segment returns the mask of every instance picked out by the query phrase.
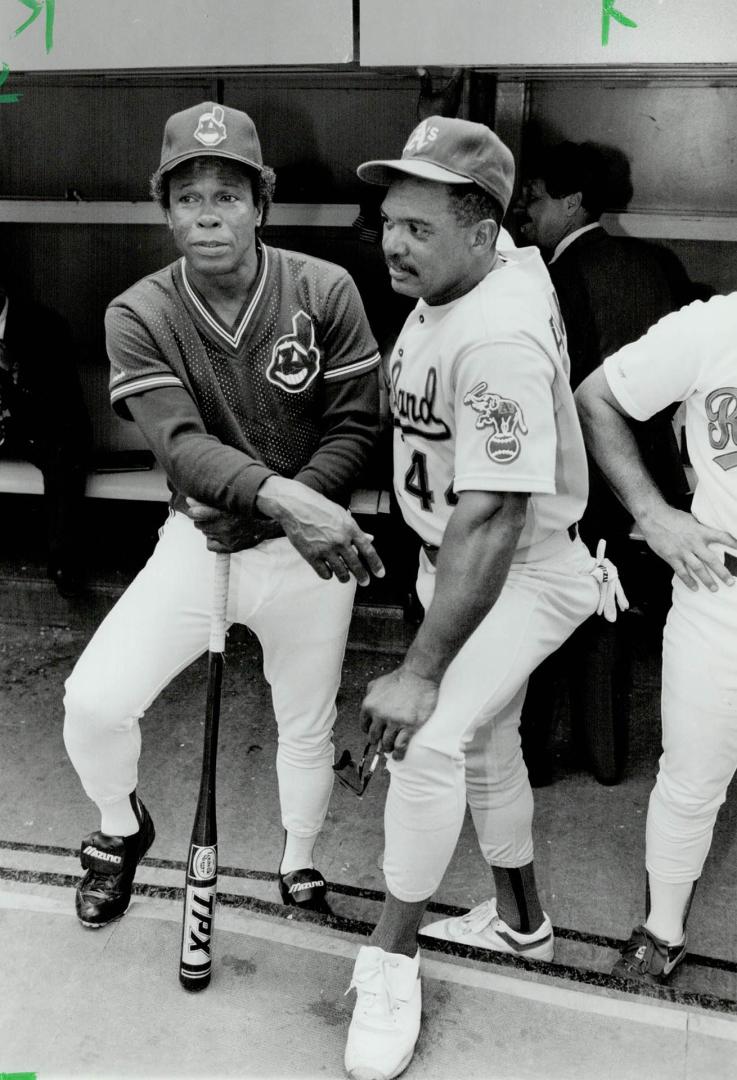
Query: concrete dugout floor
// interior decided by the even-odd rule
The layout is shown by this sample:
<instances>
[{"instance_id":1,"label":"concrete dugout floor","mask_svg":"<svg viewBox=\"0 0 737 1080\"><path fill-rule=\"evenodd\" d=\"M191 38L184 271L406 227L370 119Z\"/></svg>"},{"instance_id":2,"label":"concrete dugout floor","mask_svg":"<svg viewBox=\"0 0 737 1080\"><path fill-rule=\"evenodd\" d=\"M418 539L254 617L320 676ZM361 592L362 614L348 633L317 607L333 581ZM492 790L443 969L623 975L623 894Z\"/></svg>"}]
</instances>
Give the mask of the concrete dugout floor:
<instances>
[{"instance_id":1,"label":"concrete dugout floor","mask_svg":"<svg viewBox=\"0 0 737 1080\"><path fill-rule=\"evenodd\" d=\"M199 776L207 664L199 660L164 692L144 720L140 791L154 818L158 837L139 873L135 902L125 919L99 932L84 932L73 916L73 886L79 870L75 849L97 820L65 756L61 735L61 685L90 634L87 628L0 625L0 917L4 942L0 981L0 1073L36 1071L39 1077L339 1077L353 996L345 997L356 949L378 916L381 890L382 810L387 778L379 773L361 802L337 784L316 860L333 888L334 917L286 917L274 881L282 844L274 770L274 727L257 644L239 630L229 642L221 719L218 807L221 894L212 985L201 995L185 995L176 979L183 872ZM425 1020L421 1044L407 1076L451 1079L463 1076L505 1080L713 1078L737 1077L737 944L734 797L722 809L708 866L696 895L690 926L690 957L667 990L636 995L608 977L618 944L642 916L644 819L658 755L658 650L644 637L637 647L634 715L629 766L620 786L605 788L576 768L563 717L556 739L556 783L536 791L536 863L541 895L557 931L556 963L547 966L467 951L452 957L441 945L424 950ZM393 621L359 608L348 651L335 740L338 748L363 749L356 713L367 681L396 664L409 634L396 611ZM437 911L464 910L489 895L489 881L468 822L435 904Z\"/></svg>"}]
</instances>

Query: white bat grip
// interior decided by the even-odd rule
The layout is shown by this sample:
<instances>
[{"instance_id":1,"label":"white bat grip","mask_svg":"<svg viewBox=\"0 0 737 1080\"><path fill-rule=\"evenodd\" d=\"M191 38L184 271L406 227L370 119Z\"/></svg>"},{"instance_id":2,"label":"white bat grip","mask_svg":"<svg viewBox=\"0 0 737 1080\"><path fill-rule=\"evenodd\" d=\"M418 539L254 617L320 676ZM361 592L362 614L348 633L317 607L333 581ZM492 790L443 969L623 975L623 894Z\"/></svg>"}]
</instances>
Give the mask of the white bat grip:
<instances>
[{"instance_id":1,"label":"white bat grip","mask_svg":"<svg viewBox=\"0 0 737 1080\"><path fill-rule=\"evenodd\" d=\"M209 646L209 652L222 653L225 649L226 624L229 583L230 555L226 553L218 553L215 557L215 562L213 584L213 603L211 615Z\"/></svg>"}]
</instances>

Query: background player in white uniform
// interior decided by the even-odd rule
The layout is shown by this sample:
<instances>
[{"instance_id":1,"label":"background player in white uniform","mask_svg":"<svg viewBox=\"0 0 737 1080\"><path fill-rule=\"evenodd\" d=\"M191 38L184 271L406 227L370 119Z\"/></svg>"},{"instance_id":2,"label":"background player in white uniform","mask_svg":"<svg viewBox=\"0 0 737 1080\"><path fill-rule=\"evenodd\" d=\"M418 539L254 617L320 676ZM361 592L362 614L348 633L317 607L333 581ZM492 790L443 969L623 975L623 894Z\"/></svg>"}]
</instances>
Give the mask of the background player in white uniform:
<instances>
[{"instance_id":1,"label":"background player in white uniform","mask_svg":"<svg viewBox=\"0 0 737 1080\"><path fill-rule=\"evenodd\" d=\"M396 342L390 363L392 405L395 427L395 489L404 515L423 542L417 585L426 616L399 669L372 682L362 708L371 740L392 755L385 821L386 904L369 946L360 949L353 976L357 997L346 1050L347 1072L360 1078L396 1076L411 1059L420 1024L418 928L427 902L439 885L456 846L468 800L484 858L492 868L496 896L466 916L425 929L436 936L536 958L553 956L552 926L540 906L533 870L532 795L520 749L519 716L529 673L597 607L594 561L574 531L588 494L585 450L569 383L565 337L549 277L537 250L496 251L497 230L512 193L514 165L511 153L486 125L432 116L414 129L399 161L365 163L357 170L364 181L385 185L383 247L394 289L419 300Z\"/></svg>"},{"instance_id":2,"label":"background player in white uniform","mask_svg":"<svg viewBox=\"0 0 737 1080\"><path fill-rule=\"evenodd\" d=\"M153 556L96 633L66 684L66 747L87 793L101 810L101 827L81 844L85 876L77 891L77 914L85 925L99 927L127 910L135 868L154 838L152 820L136 795L141 716L163 687L207 647L214 551L232 551L228 620L246 623L260 639L279 731L277 769L285 844L280 870L280 889L284 902L325 910L325 884L311 857L331 795L335 704L356 582L384 572L379 558L344 506L377 435L379 356L354 284L343 269L299 254L269 248L257 238L273 193L274 173L263 164L255 127L247 114L208 102L172 116L166 124L160 167L152 182L183 258L135 285L111 304L106 319L113 407L137 422L166 472L173 492L172 509Z\"/></svg>"},{"instance_id":3,"label":"background player in white uniform","mask_svg":"<svg viewBox=\"0 0 737 1080\"><path fill-rule=\"evenodd\" d=\"M694 303L662 319L646 335L608 358L577 390L577 399L588 445L613 488L635 518L649 546L674 569L673 598L664 633L662 683L663 752L647 816L646 855L650 907L644 924L635 928L613 972L634 981L662 983L686 954L686 921L694 889L709 850L715 819L737 765L737 593L732 575L737 574L737 293ZM645 468L626 419L645 420L676 400L685 402L687 447L697 480L690 514L667 505Z\"/></svg>"}]
</instances>

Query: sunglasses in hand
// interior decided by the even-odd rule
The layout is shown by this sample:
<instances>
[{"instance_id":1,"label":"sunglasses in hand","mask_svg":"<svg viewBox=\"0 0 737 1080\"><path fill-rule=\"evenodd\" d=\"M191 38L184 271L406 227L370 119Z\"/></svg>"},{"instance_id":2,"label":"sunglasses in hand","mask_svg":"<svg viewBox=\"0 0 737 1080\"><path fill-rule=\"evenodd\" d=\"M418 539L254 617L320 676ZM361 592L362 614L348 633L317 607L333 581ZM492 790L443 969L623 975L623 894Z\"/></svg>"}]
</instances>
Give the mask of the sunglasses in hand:
<instances>
[{"instance_id":1,"label":"sunglasses in hand","mask_svg":"<svg viewBox=\"0 0 737 1080\"><path fill-rule=\"evenodd\" d=\"M377 749L367 766L366 764L373 745L369 742L365 747L358 766L354 761L350 751L345 749L341 754L337 762L333 765L333 769L340 783L350 790L358 797L362 797L379 763L381 755Z\"/></svg>"}]
</instances>

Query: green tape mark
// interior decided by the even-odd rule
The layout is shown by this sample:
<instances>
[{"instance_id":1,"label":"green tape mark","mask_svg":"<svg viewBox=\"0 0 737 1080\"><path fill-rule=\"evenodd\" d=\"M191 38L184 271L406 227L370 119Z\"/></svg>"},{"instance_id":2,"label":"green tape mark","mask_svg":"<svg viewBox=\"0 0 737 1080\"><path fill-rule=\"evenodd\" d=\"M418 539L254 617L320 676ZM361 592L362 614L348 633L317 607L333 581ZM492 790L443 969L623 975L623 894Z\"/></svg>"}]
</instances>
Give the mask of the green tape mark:
<instances>
[{"instance_id":1,"label":"green tape mark","mask_svg":"<svg viewBox=\"0 0 737 1080\"><path fill-rule=\"evenodd\" d=\"M14 103L18 101L21 95L16 93L11 94L0 94L0 104L5 103ZM0 87L6 82L10 72L9 64L2 62L2 69L0 72ZM6 1074L0 1074L0 1079Z\"/></svg>"},{"instance_id":2,"label":"green tape mark","mask_svg":"<svg viewBox=\"0 0 737 1080\"><path fill-rule=\"evenodd\" d=\"M53 47L53 35L56 0L20 0L21 3L31 10L31 14L22 25L17 28L13 36L18 36L38 18L44 9L46 13L45 26L45 43L46 53L50 52Z\"/></svg>"},{"instance_id":3,"label":"green tape mark","mask_svg":"<svg viewBox=\"0 0 737 1080\"><path fill-rule=\"evenodd\" d=\"M608 45L611 19L628 28L637 28L637 24L632 20L613 7L615 0L602 0L602 38L601 42L602 46ZM23 0L23 2L28 2L28 0Z\"/></svg>"}]
</instances>

